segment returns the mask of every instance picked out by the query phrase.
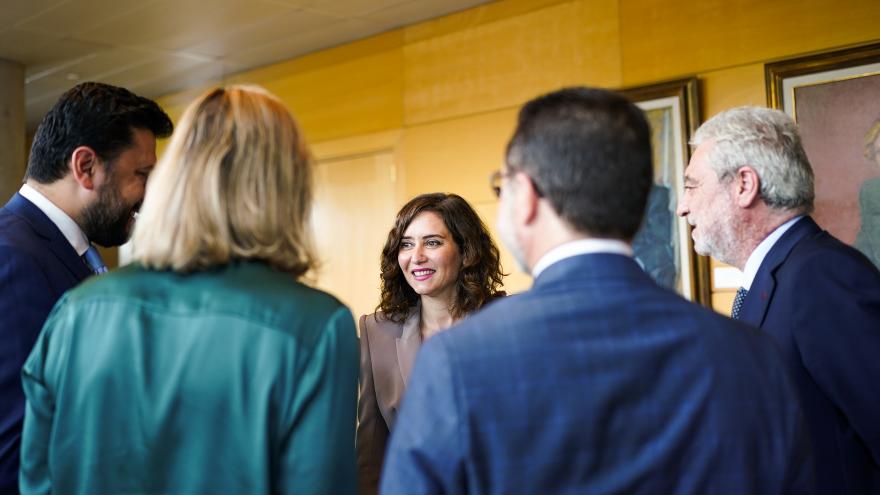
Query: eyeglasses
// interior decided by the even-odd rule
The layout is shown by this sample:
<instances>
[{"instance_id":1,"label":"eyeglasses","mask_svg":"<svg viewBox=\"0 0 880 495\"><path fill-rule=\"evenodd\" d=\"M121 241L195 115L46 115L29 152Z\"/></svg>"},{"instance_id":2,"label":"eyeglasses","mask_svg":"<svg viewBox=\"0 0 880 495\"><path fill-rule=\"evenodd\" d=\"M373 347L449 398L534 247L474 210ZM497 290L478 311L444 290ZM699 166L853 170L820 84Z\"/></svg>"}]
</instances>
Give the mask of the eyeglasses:
<instances>
[{"instance_id":1,"label":"eyeglasses","mask_svg":"<svg viewBox=\"0 0 880 495\"><path fill-rule=\"evenodd\" d=\"M503 180L511 176L514 172L508 169L509 170L496 170L490 174L489 179L490 186L496 197L500 197L501 192L501 188Z\"/></svg>"},{"instance_id":2,"label":"eyeglasses","mask_svg":"<svg viewBox=\"0 0 880 495\"><path fill-rule=\"evenodd\" d=\"M500 197L501 193L501 187L504 179L506 179L514 175L514 174L522 172L522 170L514 169L509 167L505 170L497 170L491 173L489 177L490 186L496 197ZM538 197L544 197L540 189L533 179L530 176L529 179Z\"/></svg>"}]
</instances>

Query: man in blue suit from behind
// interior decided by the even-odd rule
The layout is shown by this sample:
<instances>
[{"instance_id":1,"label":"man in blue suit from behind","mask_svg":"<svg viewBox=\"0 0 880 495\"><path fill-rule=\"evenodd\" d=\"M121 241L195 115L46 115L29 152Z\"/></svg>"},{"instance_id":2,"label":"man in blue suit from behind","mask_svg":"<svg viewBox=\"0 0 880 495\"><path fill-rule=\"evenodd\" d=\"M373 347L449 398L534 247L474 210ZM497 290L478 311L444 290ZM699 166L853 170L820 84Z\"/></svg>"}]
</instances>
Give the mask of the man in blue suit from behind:
<instances>
[{"instance_id":1,"label":"man in blue suit from behind","mask_svg":"<svg viewBox=\"0 0 880 495\"><path fill-rule=\"evenodd\" d=\"M143 198L146 179L156 161L155 138L171 135L172 122L155 102L135 95L125 89L98 83L82 83L65 93L43 119L34 137L24 185L0 211L0 378L0 494L17 493L20 438L25 402L21 381L21 369L52 307L62 294L90 275L107 270L91 242L104 246L118 246L128 239L134 216Z\"/></svg>"},{"instance_id":2,"label":"man in blue suit from behind","mask_svg":"<svg viewBox=\"0 0 880 495\"><path fill-rule=\"evenodd\" d=\"M677 209L693 227L694 249L743 270L743 285L734 304L733 317L760 328L776 340L796 382L815 453L818 493L880 494L880 273L864 255L822 230L810 217L814 200L814 176L794 121L782 111L745 107L725 111L703 124L694 136L695 152L686 172L685 193Z\"/></svg>"},{"instance_id":3,"label":"man in blue suit from behind","mask_svg":"<svg viewBox=\"0 0 880 495\"><path fill-rule=\"evenodd\" d=\"M524 105L507 152L505 169L496 174L501 193L497 225L503 242L535 279L531 290L498 301L453 328L426 341L418 356L389 448L381 483L383 493L635 493L680 494L729 493L769 494L809 492L812 481L810 455L804 423L789 376L771 340L756 330L692 304L652 281L632 258L631 241L641 223L652 179L649 127L640 109L621 96L605 90L572 87L540 97Z\"/></svg>"}]
</instances>

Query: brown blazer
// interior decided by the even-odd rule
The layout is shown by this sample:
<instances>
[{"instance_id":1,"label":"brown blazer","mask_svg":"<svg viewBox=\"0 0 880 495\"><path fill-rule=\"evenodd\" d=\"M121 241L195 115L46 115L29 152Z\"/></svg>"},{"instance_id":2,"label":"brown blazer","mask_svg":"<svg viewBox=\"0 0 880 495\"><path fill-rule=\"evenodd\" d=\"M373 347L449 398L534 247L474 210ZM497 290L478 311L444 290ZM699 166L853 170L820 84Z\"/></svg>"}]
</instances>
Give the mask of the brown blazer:
<instances>
[{"instance_id":1,"label":"brown blazer","mask_svg":"<svg viewBox=\"0 0 880 495\"><path fill-rule=\"evenodd\" d=\"M358 422L356 440L359 486L361 495L368 495L377 493L386 445L398 411L415 358L421 345L420 324L420 305L416 305L402 325L385 319L381 312L360 317L359 325L360 333L361 364L358 409Z\"/></svg>"}]
</instances>

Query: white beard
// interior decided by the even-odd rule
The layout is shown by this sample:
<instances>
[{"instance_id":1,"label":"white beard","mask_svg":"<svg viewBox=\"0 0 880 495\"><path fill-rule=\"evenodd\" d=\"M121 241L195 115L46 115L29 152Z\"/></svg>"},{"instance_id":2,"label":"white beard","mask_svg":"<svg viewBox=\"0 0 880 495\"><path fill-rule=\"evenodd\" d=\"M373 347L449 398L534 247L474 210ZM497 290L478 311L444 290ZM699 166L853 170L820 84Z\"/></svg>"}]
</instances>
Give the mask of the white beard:
<instances>
[{"instance_id":1,"label":"white beard","mask_svg":"<svg viewBox=\"0 0 880 495\"><path fill-rule=\"evenodd\" d=\"M694 239L694 250L699 254L705 256L710 256L724 263L734 265L739 248L738 236L733 226L733 221L728 218L725 218L712 227L697 227L703 230L698 239ZM709 232L705 229L714 229Z\"/></svg>"}]
</instances>

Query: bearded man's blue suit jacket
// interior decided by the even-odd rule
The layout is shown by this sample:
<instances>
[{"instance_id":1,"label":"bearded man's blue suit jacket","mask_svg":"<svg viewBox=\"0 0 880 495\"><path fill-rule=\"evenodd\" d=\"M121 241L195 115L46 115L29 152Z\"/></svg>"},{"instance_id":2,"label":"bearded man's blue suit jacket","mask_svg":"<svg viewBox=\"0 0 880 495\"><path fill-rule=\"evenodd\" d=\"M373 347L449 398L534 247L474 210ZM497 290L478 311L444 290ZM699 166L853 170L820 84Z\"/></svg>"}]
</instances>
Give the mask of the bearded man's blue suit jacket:
<instances>
[{"instance_id":1,"label":"bearded man's blue suit jacket","mask_svg":"<svg viewBox=\"0 0 880 495\"><path fill-rule=\"evenodd\" d=\"M760 328L775 338L782 350L799 390L815 453L817 493L880 493L880 273L864 255L825 232L808 216L793 224L770 250L761 265L742 307L740 319Z\"/></svg>"},{"instance_id":2,"label":"bearded man's blue suit jacket","mask_svg":"<svg viewBox=\"0 0 880 495\"><path fill-rule=\"evenodd\" d=\"M809 492L812 484L807 434L791 380L773 341L759 331L688 302L653 282L632 258L615 254L585 254L559 261L540 274L528 292L498 300L454 328L428 339L419 353L387 453L381 481L382 493L534 493L769 494Z\"/></svg>"},{"instance_id":3,"label":"bearded man's blue suit jacket","mask_svg":"<svg viewBox=\"0 0 880 495\"><path fill-rule=\"evenodd\" d=\"M21 379L21 368L29 354L50 311L62 294L89 276L91 272L58 228L43 212L17 192L0 211L0 494L17 493L20 437L24 412L24 398Z\"/></svg>"}]
</instances>

